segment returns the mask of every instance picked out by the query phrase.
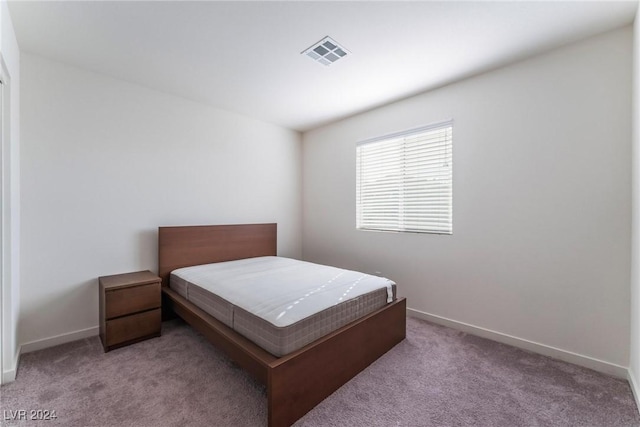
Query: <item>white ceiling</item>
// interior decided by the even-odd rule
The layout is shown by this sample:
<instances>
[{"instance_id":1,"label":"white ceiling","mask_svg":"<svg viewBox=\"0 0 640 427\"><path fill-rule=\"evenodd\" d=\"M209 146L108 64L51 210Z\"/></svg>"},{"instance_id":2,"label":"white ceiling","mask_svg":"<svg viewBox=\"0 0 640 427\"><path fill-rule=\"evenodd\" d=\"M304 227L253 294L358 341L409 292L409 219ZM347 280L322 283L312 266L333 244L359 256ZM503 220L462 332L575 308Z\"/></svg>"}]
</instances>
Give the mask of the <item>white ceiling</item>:
<instances>
[{"instance_id":1,"label":"white ceiling","mask_svg":"<svg viewBox=\"0 0 640 427\"><path fill-rule=\"evenodd\" d=\"M501 2L289 2L279 1L257 2L23 2L9 1L10 11L21 50L64 62L293 129L302 131L523 58L554 47L631 23L637 7L637 1ZM352 52L351 57L326 68L300 53L328 34Z\"/></svg>"}]
</instances>

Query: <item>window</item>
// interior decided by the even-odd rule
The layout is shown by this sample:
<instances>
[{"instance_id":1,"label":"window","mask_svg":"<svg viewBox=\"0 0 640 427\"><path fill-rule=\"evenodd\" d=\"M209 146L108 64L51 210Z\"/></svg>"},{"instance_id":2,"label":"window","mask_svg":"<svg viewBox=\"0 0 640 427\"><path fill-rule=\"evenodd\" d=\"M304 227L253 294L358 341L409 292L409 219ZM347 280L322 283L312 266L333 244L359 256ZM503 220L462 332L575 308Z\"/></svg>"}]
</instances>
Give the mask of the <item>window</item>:
<instances>
[{"instance_id":1,"label":"window","mask_svg":"<svg viewBox=\"0 0 640 427\"><path fill-rule=\"evenodd\" d=\"M409 232L452 234L452 121L447 122L369 140L357 143L356 162L356 221L358 229Z\"/></svg>"}]
</instances>

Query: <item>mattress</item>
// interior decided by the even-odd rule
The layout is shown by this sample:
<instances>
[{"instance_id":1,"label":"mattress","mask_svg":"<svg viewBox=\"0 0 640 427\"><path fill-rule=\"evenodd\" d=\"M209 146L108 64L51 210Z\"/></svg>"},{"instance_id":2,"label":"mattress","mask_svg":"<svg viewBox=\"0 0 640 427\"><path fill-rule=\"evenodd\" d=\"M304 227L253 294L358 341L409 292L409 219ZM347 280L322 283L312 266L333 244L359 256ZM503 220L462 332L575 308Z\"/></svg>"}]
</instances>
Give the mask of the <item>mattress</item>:
<instances>
[{"instance_id":1,"label":"mattress","mask_svg":"<svg viewBox=\"0 0 640 427\"><path fill-rule=\"evenodd\" d=\"M234 261L183 268L173 271L170 278L170 287L195 305L276 356L288 354L357 319L380 308L395 299L395 283L388 279L358 272L280 257L258 257Z\"/></svg>"}]
</instances>

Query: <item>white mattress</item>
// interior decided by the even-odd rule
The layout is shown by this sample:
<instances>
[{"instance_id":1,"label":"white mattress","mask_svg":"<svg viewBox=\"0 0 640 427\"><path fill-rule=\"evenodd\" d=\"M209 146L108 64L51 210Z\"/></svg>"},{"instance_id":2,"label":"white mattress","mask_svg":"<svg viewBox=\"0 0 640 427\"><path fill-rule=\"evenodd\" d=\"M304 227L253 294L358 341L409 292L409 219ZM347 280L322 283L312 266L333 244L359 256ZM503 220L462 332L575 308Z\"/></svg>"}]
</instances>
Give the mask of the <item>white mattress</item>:
<instances>
[{"instance_id":1,"label":"white mattress","mask_svg":"<svg viewBox=\"0 0 640 427\"><path fill-rule=\"evenodd\" d=\"M232 304L249 312L278 327L285 327L345 301L371 292L381 288L387 288L387 302L392 302L394 282L388 279L358 272L280 257L258 257L233 261L195 266L174 270L172 274L188 282L195 283Z\"/></svg>"}]
</instances>

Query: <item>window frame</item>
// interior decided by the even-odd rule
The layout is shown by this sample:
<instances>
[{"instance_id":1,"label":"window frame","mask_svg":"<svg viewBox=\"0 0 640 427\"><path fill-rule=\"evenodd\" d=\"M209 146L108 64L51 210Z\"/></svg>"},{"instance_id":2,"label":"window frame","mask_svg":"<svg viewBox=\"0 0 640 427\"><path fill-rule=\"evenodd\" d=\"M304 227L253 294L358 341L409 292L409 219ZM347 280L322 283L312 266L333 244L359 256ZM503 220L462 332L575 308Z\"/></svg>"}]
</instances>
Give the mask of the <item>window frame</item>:
<instances>
[{"instance_id":1,"label":"window frame","mask_svg":"<svg viewBox=\"0 0 640 427\"><path fill-rule=\"evenodd\" d=\"M356 230L367 231L392 232L449 235L453 235L453 119L385 135L357 142L356 149ZM362 192L374 188L375 184L371 184L372 177L376 175L371 166L373 154L362 154L362 147L375 143L381 152L383 144L387 144L388 150L395 153L383 155L384 167L390 170L389 175L397 174L396 178L384 176L385 184L381 185L383 191L390 192L397 191L396 204L392 195L387 194L388 199L377 205L364 203ZM411 188L410 179L419 179L424 182L429 181L437 188L437 181L444 183L442 191L417 187L414 182L411 196L405 197L405 193ZM397 213L379 214L375 220L367 221L363 219L369 207L369 217L377 214L371 210L380 209L384 203L389 203L392 211L397 209ZM428 160L423 157L425 152L436 151L435 155ZM428 165L434 159L444 162L442 166ZM414 201L414 207L409 214L404 210ZM420 214L431 216L432 220L419 219ZM418 167L413 163L417 157L422 157ZM423 156L415 156L416 147ZM370 183L362 183L362 179L368 179ZM436 136L443 131L445 136ZM416 203L426 208L415 207ZM361 164L370 161L369 166ZM363 173L363 167L369 169ZM415 157L408 158L408 153ZM397 184L388 185L389 181ZM374 160L379 163L380 158ZM415 144L426 144L421 146Z\"/></svg>"}]
</instances>

